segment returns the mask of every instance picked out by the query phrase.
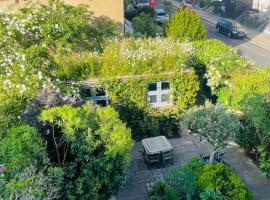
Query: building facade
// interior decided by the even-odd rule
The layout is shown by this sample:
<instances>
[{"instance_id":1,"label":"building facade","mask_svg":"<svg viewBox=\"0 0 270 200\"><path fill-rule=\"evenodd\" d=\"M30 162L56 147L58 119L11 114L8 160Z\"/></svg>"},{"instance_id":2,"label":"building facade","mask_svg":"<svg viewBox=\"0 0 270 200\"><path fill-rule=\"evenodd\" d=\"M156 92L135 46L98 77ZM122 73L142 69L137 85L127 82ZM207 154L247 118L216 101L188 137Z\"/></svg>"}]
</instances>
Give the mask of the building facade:
<instances>
[{"instance_id":1,"label":"building facade","mask_svg":"<svg viewBox=\"0 0 270 200\"><path fill-rule=\"evenodd\" d=\"M270 11L270 0L253 0L253 9L259 10L261 12L265 12Z\"/></svg>"},{"instance_id":2,"label":"building facade","mask_svg":"<svg viewBox=\"0 0 270 200\"><path fill-rule=\"evenodd\" d=\"M113 20L118 24L123 26L124 22L124 5L123 0L64 0L65 3L73 5L84 4L88 5L89 6L89 10L93 12L96 17L104 16L109 18ZM23 5L23 0L0 0L0 8L6 8L12 6L19 7ZM44 0L40 0L40 1L45 3L48 1Z\"/></svg>"}]
</instances>

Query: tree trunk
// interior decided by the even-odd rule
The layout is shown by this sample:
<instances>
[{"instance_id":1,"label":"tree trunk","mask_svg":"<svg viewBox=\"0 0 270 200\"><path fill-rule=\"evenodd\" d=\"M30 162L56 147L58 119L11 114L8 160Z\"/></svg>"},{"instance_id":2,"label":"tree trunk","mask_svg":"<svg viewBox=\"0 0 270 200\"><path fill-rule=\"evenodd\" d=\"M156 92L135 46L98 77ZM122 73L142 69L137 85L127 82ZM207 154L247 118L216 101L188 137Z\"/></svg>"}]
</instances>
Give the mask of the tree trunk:
<instances>
[{"instance_id":1,"label":"tree trunk","mask_svg":"<svg viewBox=\"0 0 270 200\"><path fill-rule=\"evenodd\" d=\"M217 150L215 150L211 152L210 157L209 163L212 164L214 163L214 159L217 152L215 151Z\"/></svg>"}]
</instances>

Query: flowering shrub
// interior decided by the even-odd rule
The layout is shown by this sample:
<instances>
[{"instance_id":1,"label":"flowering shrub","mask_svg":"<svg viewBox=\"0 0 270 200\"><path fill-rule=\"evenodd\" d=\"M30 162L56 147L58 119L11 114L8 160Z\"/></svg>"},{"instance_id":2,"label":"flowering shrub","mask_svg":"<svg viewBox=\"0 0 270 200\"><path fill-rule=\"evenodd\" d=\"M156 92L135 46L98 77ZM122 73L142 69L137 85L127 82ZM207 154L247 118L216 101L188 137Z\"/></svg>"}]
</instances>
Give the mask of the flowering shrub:
<instances>
[{"instance_id":1,"label":"flowering shrub","mask_svg":"<svg viewBox=\"0 0 270 200\"><path fill-rule=\"evenodd\" d=\"M196 65L202 65L206 67L206 71L205 78L207 78L207 85L210 87L213 94L217 93L219 88L223 87L228 85L228 81L232 73L239 70L251 69L255 67L254 63L247 61L239 55L235 49L231 48L220 41L210 39L212 40L198 41L193 43L195 51L195 60Z\"/></svg>"},{"instance_id":2,"label":"flowering shrub","mask_svg":"<svg viewBox=\"0 0 270 200\"><path fill-rule=\"evenodd\" d=\"M115 27L112 22L106 22L107 27L103 27L97 20L93 20L91 15L88 11L86 6L81 5L76 7L65 4L58 0L53 1L49 1L48 5L44 5L30 1L24 7L17 11L10 10L4 11L0 11L0 99L0 127L1 131L6 130L10 124L18 121L22 110L27 102L35 96L38 90L48 87L57 87L58 83L54 82L58 78L65 79L73 79L86 78L89 74L93 74L94 68L96 64L95 53L88 53L93 50L102 50L103 45L108 37L117 34L113 31ZM77 61L80 56L82 61ZM66 60L67 56L70 59ZM69 55L75 55L74 57Z\"/></svg>"},{"instance_id":3,"label":"flowering shrub","mask_svg":"<svg viewBox=\"0 0 270 200\"><path fill-rule=\"evenodd\" d=\"M170 39L156 38L152 39L126 39L122 41L112 41L107 47L102 55L102 59L101 76L125 75L144 74L154 73L173 72L176 70L180 70L188 68L193 59L194 49L190 43L186 43L176 42Z\"/></svg>"}]
</instances>

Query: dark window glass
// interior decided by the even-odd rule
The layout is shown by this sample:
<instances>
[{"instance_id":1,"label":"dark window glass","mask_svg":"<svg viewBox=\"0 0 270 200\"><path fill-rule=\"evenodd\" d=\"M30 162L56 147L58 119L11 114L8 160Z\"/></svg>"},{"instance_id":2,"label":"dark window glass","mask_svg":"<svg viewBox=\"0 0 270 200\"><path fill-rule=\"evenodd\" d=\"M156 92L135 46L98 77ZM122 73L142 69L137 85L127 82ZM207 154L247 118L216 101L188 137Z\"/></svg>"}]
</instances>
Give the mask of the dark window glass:
<instances>
[{"instance_id":1,"label":"dark window glass","mask_svg":"<svg viewBox=\"0 0 270 200\"><path fill-rule=\"evenodd\" d=\"M97 102L97 105L100 105L102 107L106 107L107 105L107 101L105 100L97 100L96 104Z\"/></svg>"},{"instance_id":2,"label":"dark window glass","mask_svg":"<svg viewBox=\"0 0 270 200\"><path fill-rule=\"evenodd\" d=\"M96 96L106 96L106 92L105 92L104 88L97 88L96 91Z\"/></svg>"},{"instance_id":3,"label":"dark window glass","mask_svg":"<svg viewBox=\"0 0 270 200\"><path fill-rule=\"evenodd\" d=\"M148 86L148 91L157 91L157 83L149 83Z\"/></svg>"},{"instance_id":4,"label":"dark window glass","mask_svg":"<svg viewBox=\"0 0 270 200\"><path fill-rule=\"evenodd\" d=\"M80 92L81 97L85 98L86 97L92 97L91 88L82 88Z\"/></svg>"},{"instance_id":5,"label":"dark window glass","mask_svg":"<svg viewBox=\"0 0 270 200\"><path fill-rule=\"evenodd\" d=\"M162 82L161 85L161 90L169 90L170 89L170 85L169 82Z\"/></svg>"}]
</instances>

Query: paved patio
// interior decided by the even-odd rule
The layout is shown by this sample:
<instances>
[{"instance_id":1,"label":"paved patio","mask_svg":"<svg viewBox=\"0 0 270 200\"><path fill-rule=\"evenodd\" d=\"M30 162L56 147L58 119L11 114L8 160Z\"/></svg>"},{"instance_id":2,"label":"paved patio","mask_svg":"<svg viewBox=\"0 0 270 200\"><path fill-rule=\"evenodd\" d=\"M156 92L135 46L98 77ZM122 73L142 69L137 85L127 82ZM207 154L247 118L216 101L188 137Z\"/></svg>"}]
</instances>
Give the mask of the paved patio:
<instances>
[{"instance_id":1,"label":"paved patio","mask_svg":"<svg viewBox=\"0 0 270 200\"><path fill-rule=\"evenodd\" d=\"M135 143L132 152L132 157L133 159L129 171L130 176L124 188L118 193L114 199L119 200L148 200L148 192L157 181L162 180L170 168L183 165L190 160L195 156L199 156L201 154L208 155L211 149L210 145L205 142L199 142L198 137L187 135L189 134L183 134L180 138L169 139L174 148L173 157L174 155L174 160L173 165L152 167L148 167L144 161L141 153L142 151L142 146L140 142ZM242 155L237 146L233 146L228 149L225 155L225 161L233 168L235 172L239 174L250 190L254 195L256 200L270 200L270 182L265 178L261 176L261 172L252 162L252 161L243 155Z\"/></svg>"}]
</instances>

